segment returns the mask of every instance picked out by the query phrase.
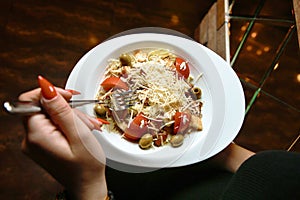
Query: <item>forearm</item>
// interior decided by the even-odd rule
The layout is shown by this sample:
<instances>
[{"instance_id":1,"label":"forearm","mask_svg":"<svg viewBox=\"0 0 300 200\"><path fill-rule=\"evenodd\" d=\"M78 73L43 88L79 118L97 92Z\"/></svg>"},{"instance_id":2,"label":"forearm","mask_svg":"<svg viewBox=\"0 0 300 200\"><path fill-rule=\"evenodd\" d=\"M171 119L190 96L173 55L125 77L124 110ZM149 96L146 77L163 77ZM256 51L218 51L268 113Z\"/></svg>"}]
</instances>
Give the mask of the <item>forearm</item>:
<instances>
[{"instance_id":1,"label":"forearm","mask_svg":"<svg viewBox=\"0 0 300 200\"><path fill-rule=\"evenodd\" d=\"M212 160L217 164L223 168L231 172L235 173L242 163L253 155L255 154L255 153L249 150L237 145L237 144L232 143L221 152L214 157L213 158Z\"/></svg>"}]
</instances>

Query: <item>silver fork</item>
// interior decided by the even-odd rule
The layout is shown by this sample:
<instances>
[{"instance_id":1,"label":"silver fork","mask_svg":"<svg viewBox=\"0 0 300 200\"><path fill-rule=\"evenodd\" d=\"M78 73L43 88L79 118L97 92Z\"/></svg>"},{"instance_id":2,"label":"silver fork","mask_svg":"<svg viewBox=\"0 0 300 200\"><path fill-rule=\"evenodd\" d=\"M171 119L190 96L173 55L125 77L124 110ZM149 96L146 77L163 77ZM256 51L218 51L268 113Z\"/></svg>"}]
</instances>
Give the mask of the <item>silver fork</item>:
<instances>
[{"instance_id":1,"label":"silver fork","mask_svg":"<svg viewBox=\"0 0 300 200\"><path fill-rule=\"evenodd\" d=\"M105 100L72 100L68 101L69 105L73 108L89 104L107 104L112 110L117 111L124 110L133 105L137 97L134 92L135 91L130 90L126 91L121 90L117 90L111 94L111 101ZM10 101L12 102L6 101L3 105L6 111L11 114L18 114L25 115L37 113L42 111L42 109L39 102L29 101Z\"/></svg>"}]
</instances>

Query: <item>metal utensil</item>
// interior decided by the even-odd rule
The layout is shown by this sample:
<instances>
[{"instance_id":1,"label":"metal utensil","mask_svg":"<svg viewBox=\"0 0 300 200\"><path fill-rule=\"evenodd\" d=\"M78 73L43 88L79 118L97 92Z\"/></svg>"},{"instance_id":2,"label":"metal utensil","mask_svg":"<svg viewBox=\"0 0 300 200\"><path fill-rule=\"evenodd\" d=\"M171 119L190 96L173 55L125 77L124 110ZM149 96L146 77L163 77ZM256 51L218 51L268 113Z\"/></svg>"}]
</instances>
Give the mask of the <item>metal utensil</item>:
<instances>
[{"instance_id":1,"label":"metal utensil","mask_svg":"<svg viewBox=\"0 0 300 200\"><path fill-rule=\"evenodd\" d=\"M135 99L136 99L136 96L133 91L129 90L128 91L116 90L116 91L112 93L110 101L106 100L72 100L68 101L69 105L73 108L89 104L107 104L111 109L115 111L124 110L126 109L133 104ZM3 105L6 111L11 114L21 114L25 115L37 113L43 111L39 102L29 101L10 101L12 102L6 101Z\"/></svg>"}]
</instances>

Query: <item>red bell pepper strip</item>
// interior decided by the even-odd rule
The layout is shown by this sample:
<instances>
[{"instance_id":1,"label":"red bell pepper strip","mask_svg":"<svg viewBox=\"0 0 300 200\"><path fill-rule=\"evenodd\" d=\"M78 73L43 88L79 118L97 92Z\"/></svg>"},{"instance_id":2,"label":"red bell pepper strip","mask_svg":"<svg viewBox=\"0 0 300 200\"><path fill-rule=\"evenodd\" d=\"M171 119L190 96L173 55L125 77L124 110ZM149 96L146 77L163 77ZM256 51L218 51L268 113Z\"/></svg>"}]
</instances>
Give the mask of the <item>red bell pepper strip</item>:
<instances>
[{"instance_id":1,"label":"red bell pepper strip","mask_svg":"<svg viewBox=\"0 0 300 200\"><path fill-rule=\"evenodd\" d=\"M111 77L106 78L101 84L101 85L105 91L107 91L113 88L128 90L129 89L127 83L126 83L123 81L118 77L111 76Z\"/></svg>"}]
</instances>

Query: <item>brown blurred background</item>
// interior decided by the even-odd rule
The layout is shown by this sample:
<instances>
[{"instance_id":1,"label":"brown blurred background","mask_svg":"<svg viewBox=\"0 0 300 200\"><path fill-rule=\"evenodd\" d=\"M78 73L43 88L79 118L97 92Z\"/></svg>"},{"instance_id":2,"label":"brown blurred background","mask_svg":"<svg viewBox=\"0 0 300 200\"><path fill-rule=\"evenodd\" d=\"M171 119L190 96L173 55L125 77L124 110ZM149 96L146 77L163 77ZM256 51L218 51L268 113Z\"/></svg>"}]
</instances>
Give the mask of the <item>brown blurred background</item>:
<instances>
[{"instance_id":1,"label":"brown blurred background","mask_svg":"<svg viewBox=\"0 0 300 200\"><path fill-rule=\"evenodd\" d=\"M0 94L1 102L15 98L22 92L37 87L37 77L40 73L57 86L64 87L69 74L73 67L82 56L93 47L113 35L129 29L148 26L162 27L176 30L198 40L197 32L201 22L211 7L217 1L211 0L160 0L156 1L140 0L50 0L39 1L29 0L5 0L0 2L0 59L1 63L0 72ZM247 112L243 126L235 141L237 143L256 152L273 149L295 151L300 152L300 142L296 142L300 132L300 69L299 48L293 4L293 0L238 0L228 2L232 5L230 15L230 56L232 61L231 65L240 78L245 92ZM0 199L52 199L54 195L61 187L42 169L21 153L20 144L24 134L21 118L8 115L1 109L0 118L1 131L0 136Z\"/></svg>"}]
</instances>

